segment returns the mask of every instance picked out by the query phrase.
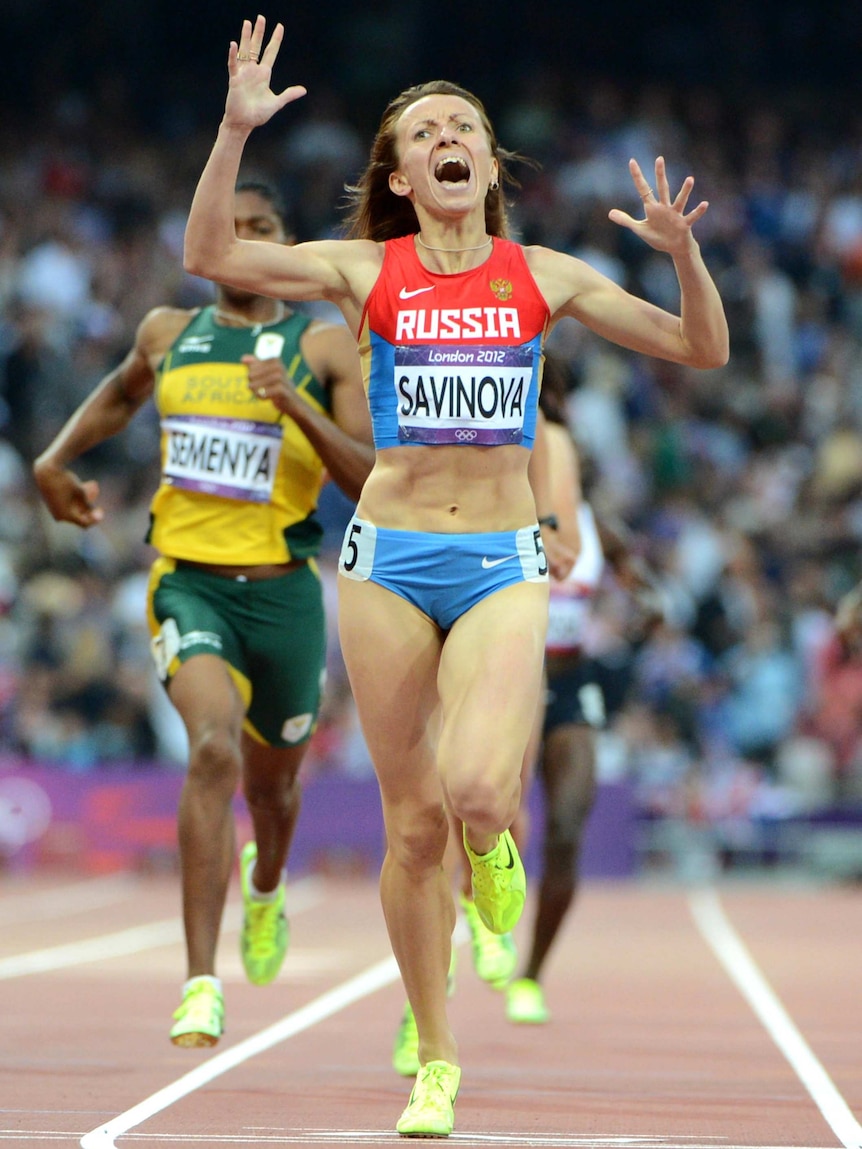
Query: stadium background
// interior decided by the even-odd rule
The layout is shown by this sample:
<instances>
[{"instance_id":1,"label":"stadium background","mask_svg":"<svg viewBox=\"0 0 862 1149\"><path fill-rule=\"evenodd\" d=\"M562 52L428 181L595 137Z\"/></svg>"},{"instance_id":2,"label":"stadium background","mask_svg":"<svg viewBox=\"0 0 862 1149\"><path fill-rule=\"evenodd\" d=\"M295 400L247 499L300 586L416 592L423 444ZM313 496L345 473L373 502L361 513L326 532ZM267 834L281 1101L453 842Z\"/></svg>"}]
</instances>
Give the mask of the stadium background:
<instances>
[{"instance_id":1,"label":"stadium background","mask_svg":"<svg viewBox=\"0 0 862 1149\"><path fill-rule=\"evenodd\" d=\"M571 377L571 422L593 475L596 506L625 518L664 585L668 624L646 642L632 643L623 596L609 583L590 642L605 671L613 718L600 755L606 794L625 795L630 870L797 865L847 878L862 871L857 823L862 787L862 661L836 657L830 616L840 595L858 579L862 520L862 146L858 73L862 12L849 4L771 3L683 10L670 6L378 2L361 5L322 3L284 12L288 32L275 83L304 82L310 96L254 136L247 165L276 180L288 195L302 239L337 231L340 190L357 170L386 99L408 83L444 74L484 98L504 144L541 162L523 169L513 221L521 238L569 249L657 301L675 305L666 266L605 222L608 206L634 206L625 160L666 154L675 183L690 170L712 207L698 233L732 320L729 368L697 376L615 352L575 333L554 344ZM182 740L151 674L140 614L147 502L156 482L152 412L81 465L102 478L110 521L88 536L47 521L29 479L29 463L91 387L122 356L145 309L163 301L191 305L209 299L209 286L180 272L179 255L185 210L215 131L224 98L226 48L246 11L234 4L0 3L6 42L0 96L0 851L11 866L43 861L107 865L81 808L60 818L61 798L95 791L96 822L131 842L129 786L148 784L169 795L182 769ZM308 766L309 784L374 787L333 640L328 708ZM331 556L347 507L327 491L328 593L332 599ZM144 830L140 857L162 862L168 847Z\"/></svg>"}]
</instances>

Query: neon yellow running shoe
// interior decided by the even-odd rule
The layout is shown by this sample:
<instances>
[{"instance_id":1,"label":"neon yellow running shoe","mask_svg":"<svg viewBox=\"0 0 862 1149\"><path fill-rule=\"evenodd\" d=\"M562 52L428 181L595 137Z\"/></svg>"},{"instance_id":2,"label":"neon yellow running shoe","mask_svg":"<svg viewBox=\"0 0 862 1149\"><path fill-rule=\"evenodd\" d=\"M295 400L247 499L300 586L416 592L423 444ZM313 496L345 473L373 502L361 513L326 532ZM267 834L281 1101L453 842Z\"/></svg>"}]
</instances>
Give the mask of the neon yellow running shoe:
<instances>
[{"instance_id":1,"label":"neon yellow running shoe","mask_svg":"<svg viewBox=\"0 0 862 1149\"><path fill-rule=\"evenodd\" d=\"M216 1045L223 1032L224 1014L224 1002L222 992L210 978L191 978L185 985L182 1003L174 1013L175 1023L170 1032L170 1039L176 1045L188 1048L210 1047Z\"/></svg>"},{"instance_id":2,"label":"neon yellow running shoe","mask_svg":"<svg viewBox=\"0 0 862 1149\"><path fill-rule=\"evenodd\" d=\"M545 1024L549 1019L549 1013L546 1006L543 991L539 983L529 978L521 978L510 983L506 989L506 1016L511 1022L522 1024Z\"/></svg>"},{"instance_id":3,"label":"neon yellow running shoe","mask_svg":"<svg viewBox=\"0 0 862 1149\"><path fill-rule=\"evenodd\" d=\"M418 1052L418 1031L414 1014L408 1001L405 1006L393 1046L392 1063L396 1072L405 1077L415 1077L420 1068Z\"/></svg>"},{"instance_id":4,"label":"neon yellow running shoe","mask_svg":"<svg viewBox=\"0 0 862 1149\"><path fill-rule=\"evenodd\" d=\"M459 899L470 931L474 967L479 977L495 988L502 989L512 976L517 964L517 950L511 933L497 934L491 932L482 921L473 900L462 894Z\"/></svg>"},{"instance_id":5,"label":"neon yellow running shoe","mask_svg":"<svg viewBox=\"0 0 862 1149\"><path fill-rule=\"evenodd\" d=\"M495 847L485 855L477 855L468 845L465 824L463 836L465 849L472 869L472 885L475 907L484 925L494 934L501 935L511 931L517 923L523 910L526 893L526 876L517 848L510 832L505 829L501 834Z\"/></svg>"},{"instance_id":6,"label":"neon yellow running shoe","mask_svg":"<svg viewBox=\"0 0 862 1149\"><path fill-rule=\"evenodd\" d=\"M287 952L289 937L289 928L284 913L286 894L284 881L280 884L275 897L268 901L259 901L252 895L251 876L257 857L257 844L253 841L244 845L240 860L241 887L244 906L244 918L240 936L240 951L247 978L254 985L266 985L273 981L279 972Z\"/></svg>"},{"instance_id":7,"label":"neon yellow running shoe","mask_svg":"<svg viewBox=\"0 0 862 1149\"><path fill-rule=\"evenodd\" d=\"M418 1071L409 1102L396 1125L396 1131L403 1136L428 1137L447 1137L454 1129L454 1106L460 1084L461 1072L460 1068L447 1062L438 1060L429 1062Z\"/></svg>"}]
</instances>

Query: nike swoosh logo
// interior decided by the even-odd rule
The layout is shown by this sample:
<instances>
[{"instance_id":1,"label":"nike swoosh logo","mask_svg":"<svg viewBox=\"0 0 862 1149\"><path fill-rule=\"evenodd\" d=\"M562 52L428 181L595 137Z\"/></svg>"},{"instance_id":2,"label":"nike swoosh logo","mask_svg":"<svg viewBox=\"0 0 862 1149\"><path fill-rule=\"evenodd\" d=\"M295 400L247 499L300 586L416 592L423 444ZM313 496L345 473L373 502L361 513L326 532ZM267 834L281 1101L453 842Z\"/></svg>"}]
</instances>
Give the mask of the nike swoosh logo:
<instances>
[{"instance_id":1,"label":"nike swoosh logo","mask_svg":"<svg viewBox=\"0 0 862 1149\"><path fill-rule=\"evenodd\" d=\"M430 285L432 286L423 287L418 289L408 290L404 287L402 287L399 293L399 298L403 300L409 299L419 294L427 292L434 289L436 285Z\"/></svg>"},{"instance_id":2,"label":"nike swoosh logo","mask_svg":"<svg viewBox=\"0 0 862 1149\"><path fill-rule=\"evenodd\" d=\"M490 559L486 556L483 557L481 565L485 569L490 569L519 556L515 553L498 559Z\"/></svg>"},{"instance_id":3,"label":"nike swoosh logo","mask_svg":"<svg viewBox=\"0 0 862 1149\"><path fill-rule=\"evenodd\" d=\"M504 838L503 841L506 846L508 854L509 860L505 867L505 868L510 869L514 869L514 860L508 840Z\"/></svg>"}]
</instances>

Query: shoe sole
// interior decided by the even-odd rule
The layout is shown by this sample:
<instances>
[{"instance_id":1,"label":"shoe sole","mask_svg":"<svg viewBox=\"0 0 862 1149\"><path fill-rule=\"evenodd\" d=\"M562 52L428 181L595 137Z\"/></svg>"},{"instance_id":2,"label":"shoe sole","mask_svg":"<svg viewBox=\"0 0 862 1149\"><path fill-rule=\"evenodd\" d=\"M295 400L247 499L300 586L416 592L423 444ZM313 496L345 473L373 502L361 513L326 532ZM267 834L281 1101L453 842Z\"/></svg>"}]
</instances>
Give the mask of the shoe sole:
<instances>
[{"instance_id":1,"label":"shoe sole","mask_svg":"<svg viewBox=\"0 0 862 1149\"><path fill-rule=\"evenodd\" d=\"M417 1139L435 1139L446 1138L450 1136L450 1132L413 1132L397 1131L401 1137L407 1137Z\"/></svg>"},{"instance_id":2,"label":"shoe sole","mask_svg":"<svg viewBox=\"0 0 862 1149\"><path fill-rule=\"evenodd\" d=\"M213 1035L196 1031L171 1036L171 1042L178 1047L187 1048L203 1048L215 1046L220 1039L220 1035Z\"/></svg>"}]
</instances>

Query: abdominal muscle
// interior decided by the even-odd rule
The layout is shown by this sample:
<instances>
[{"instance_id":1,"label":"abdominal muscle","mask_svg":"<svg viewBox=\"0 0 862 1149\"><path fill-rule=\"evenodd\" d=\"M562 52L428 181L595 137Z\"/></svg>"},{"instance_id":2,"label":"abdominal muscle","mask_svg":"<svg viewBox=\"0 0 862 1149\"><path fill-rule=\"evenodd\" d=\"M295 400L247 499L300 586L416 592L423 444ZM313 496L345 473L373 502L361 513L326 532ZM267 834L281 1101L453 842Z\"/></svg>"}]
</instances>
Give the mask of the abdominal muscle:
<instances>
[{"instance_id":1,"label":"abdominal muscle","mask_svg":"<svg viewBox=\"0 0 862 1149\"><path fill-rule=\"evenodd\" d=\"M442 533L470 533L512 530L528 525L536 519L536 509L527 471L530 453L525 447L511 445L490 447L452 445L426 446L413 445L385 449L378 452L374 467L364 486L357 508L357 516L384 528Z\"/></svg>"}]
</instances>

